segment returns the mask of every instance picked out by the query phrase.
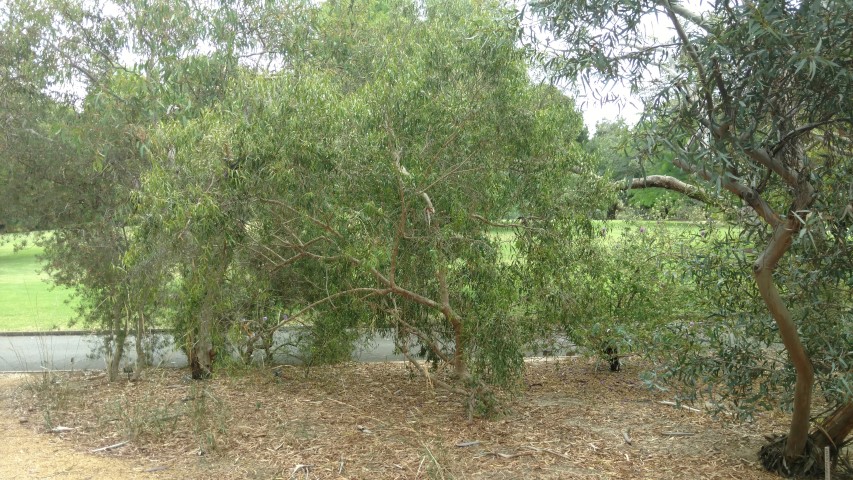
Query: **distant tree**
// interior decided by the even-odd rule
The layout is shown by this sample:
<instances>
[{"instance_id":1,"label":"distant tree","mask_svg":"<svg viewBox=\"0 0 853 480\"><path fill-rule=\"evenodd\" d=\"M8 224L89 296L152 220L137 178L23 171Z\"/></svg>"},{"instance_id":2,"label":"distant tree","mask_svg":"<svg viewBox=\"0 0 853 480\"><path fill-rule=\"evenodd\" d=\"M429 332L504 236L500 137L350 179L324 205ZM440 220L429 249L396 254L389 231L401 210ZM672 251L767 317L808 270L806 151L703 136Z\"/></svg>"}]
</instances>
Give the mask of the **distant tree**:
<instances>
[{"instance_id":1,"label":"distant tree","mask_svg":"<svg viewBox=\"0 0 853 480\"><path fill-rule=\"evenodd\" d=\"M148 155L149 130L165 116L189 118L215 99L237 58L232 56L230 63L220 57L193 62L192 55L203 39L220 39L221 28L208 30L205 22L216 17L190 5L125 1L111 4L120 12L108 11L99 3L56 0L17 0L4 4L0 19L3 31L0 80L10 93L1 100L9 128L4 130L0 153L5 159L0 197L7 199L0 208L0 217L23 229L51 229L38 240L44 245L47 269L56 282L74 287L80 299L80 317L86 324L108 333L105 339L111 380L118 378L126 334L135 327L139 368L145 359L141 346L145 323L163 303L156 286L162 281L158 260L164 252L154 249L149 256L129 256L133 231L139 221L136 198L141 186L141 176L150 165ZM129 56L137 61L134 65L122 60Z\"/></svg>"},{"instance_id":2,"label":"distant tree","mask_svg":"<svg viewBox=\"0 0 853 480\"><path fill-rule=\"evenodd\" d=\"M615 180L633 178L640 167L636 153L632 148L630 127L626 124L624 119L620 118L614 121L600 121L596 126L595 135L588 141L588 148L599 155L602 161L599 172Z\"/></svg>"}]
</instances>

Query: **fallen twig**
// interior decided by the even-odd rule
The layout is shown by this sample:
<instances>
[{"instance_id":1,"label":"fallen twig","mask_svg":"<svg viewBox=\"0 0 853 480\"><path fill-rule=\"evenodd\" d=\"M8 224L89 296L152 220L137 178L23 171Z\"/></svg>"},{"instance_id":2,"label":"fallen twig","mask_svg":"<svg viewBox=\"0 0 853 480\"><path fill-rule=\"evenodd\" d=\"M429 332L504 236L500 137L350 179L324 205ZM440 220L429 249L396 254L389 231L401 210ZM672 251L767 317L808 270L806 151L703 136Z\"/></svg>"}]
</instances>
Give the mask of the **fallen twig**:
<instances>
[{"instance_id":1,"label":"fallen twig","mask_svg":"<svg viewBox=\"0 0 853 480\"><path fill-rule=\"evenodd\" d=\"M415 478L419 478L420 473L422 469L424 463L426 459L426 456L423 456L420 463L417 471L415 475Z\"/></svg>"},{"instance_id":2,"label":"fallen twig","mask_svg":"<svg viewBox=\"0 0 853 480\"><path fill-rule=\"evenodd\" d=\"M478 445L481 443L478 439L473 441L468 441L458 443L454 446L462 448L467 447Z\"/></svg>"},{"instance_id":3,"label":"fallen twig","mask_svg":"<svg viewBox=\"0 0 853 480\"><path fill-rule=\"evenodd\" d=\"M673 406L682 408L691 411L698 413L702 413L702 410L687 406L688 405L681 404L671 401L658 401L658 403L665 405Z\"/></svg>"},{"instance_id":4,"label":"fallen twig","mask_svg":"<svg viewBox=\"0 0 853 480\"><path fill-rule=\"evenodd\" d=\"M690 432L689 432L667 431L669 432L662 432L661 434L665 436L692 436L696 434L692 432Z\"/></svg>"},{"instance_id":5,"label":"fallen twig","mask_svg":"<svg viewBox=\"0 0 853 480\"><path fill-rule=\"evenodd\" d=\"M518 457L523 456L530 456L534 454L534 452L519 452L511 454L502 453L498 452L486 452L482 454L476 456L478 457L489 456L493 456L498 457L504 459L509 459Z\"/></svg>"},{"instance_id":6,"label":"fallen twig","mask_svg":"<svg viewBox=\"0 0 853 480\"><path fill-rule=\"evenodd\" d=\"M75 429L72 427L58 426L49 430L50 433L61 433L73 431Z\"/></svg>"},{"instance_id":7,"label":"fallen twig","mask_svg":"<svg viewBox=\"0 0 853 480\"><path fill-rule=\"evenodd\" d=\"M308 478L310 470L313 466L314 465L308 464L297 464L292 471L291 476L291 478L295 478L296 474L301 470L305 472L306 478Z\"/></svg>"},{"instance_id":8,"label":"fallen twig","mask_svg":"<svg viewBox=\"0 0 853 480\"><path fill-rule=\"evenodd\" d=\"M111 445L95 449L90 451L90 453L95 453L121 447L127 444L129 442L127 441L123 441L116 444Z\"/></svg>"}]
</instances>

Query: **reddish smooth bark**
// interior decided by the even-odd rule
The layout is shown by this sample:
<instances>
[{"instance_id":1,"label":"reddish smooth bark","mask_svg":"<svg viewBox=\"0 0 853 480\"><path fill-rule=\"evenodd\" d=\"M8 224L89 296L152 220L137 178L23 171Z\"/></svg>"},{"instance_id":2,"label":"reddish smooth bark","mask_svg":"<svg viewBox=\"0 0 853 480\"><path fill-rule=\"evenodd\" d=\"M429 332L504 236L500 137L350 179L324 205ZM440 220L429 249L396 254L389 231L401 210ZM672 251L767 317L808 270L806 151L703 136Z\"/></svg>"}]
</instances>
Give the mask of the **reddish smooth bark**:
<instances>
[{"instance_id":1,"label":"reddish smooth bark","mask_svg":"<svg viewBox=\"0 0 853 480\"><path fill-rule=\"evenodd\" d=\"M822 422L820 427L815 430L812 434L816 447L822 450L827 446L837 451L838 447L853 431L853 402L848 402L838 408L828 417Z\"/></svg>"},{"instance_id":2,"label":"reddish smooth bark","mask_svg":"<svg viewBox=\"0 0 853 480\"><path fill-rule=\"evenodd\" d=\"M809 435L812 390L814 382L814 371L808 355L803 346L794 321L790 312L786 307L773 280L773 272L782 256L789 250L794 234L799 230L800 224L797 218L792 215L785 221L775 226L773 237L753 266L753 271L759 291L779 329L780 335L796 372L793 412L784 454L787 459L794 459L803 454Z\"/></svg>"}]
</instances>

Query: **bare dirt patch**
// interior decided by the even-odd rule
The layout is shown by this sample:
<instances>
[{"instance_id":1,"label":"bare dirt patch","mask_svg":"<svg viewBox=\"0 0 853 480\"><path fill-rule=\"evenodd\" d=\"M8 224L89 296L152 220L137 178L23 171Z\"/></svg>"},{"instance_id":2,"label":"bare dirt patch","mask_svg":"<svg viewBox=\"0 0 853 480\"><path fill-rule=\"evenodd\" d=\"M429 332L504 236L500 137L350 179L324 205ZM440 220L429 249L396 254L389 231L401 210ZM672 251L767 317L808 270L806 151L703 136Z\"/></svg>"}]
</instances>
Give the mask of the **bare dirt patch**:
<instances>
[{"instance_id":1,"label":"bare dirt patch","mask_svg":"<svg viewBox=\"0 0 853 480\"><path fill-rule=\"evenodd\" d=\"M14 394L18 392L26 378L19 375L1 375L0 380L0 400L5 408L0 416L0 429L3 433L0 442L0 479L44 479L48 478L77 479L88 479L111 478L134 479L152 478L144 473L145 461L137 458L123 459L89 455L80 452L78 446L65 435L57 434L38 434L34 432L32 421L37 421L38 411L18 408L14 415L9 409Z\"/></svg>"},{"instance_id":2,"label":"bare dirt patch","mask_svg":"<svg viewBox=\"0 0 853 480\"><path fill-rule=\"evenodd\" d=\"M601 370L585 359L528 363L523 392L505 400L506 411L499 419L466 419L460 397L428 388L422 378L412 375L403 364L364 364L312 369L308 375L300 368L239 371L204 382L190 381L183 370L150 370L141 381L108 384L103 376L78 374L45 375L1 382L7 400L3 428L12 433L1 440L3 457L12 459L13 478L211 478L404 479L431 478L512 479L525 478L657 479L778 478L761 470L755 457L766 433L785 430L778 418L761 417L756 423L745 425L659 402L671 399L643 388L632 368L617 373ZM91 450L127 441L122 446L94 454ZM74 429L63 433L46 433L59 425ZM10 472L0 470L0 479Z\"/></svg>"}]
</instances>

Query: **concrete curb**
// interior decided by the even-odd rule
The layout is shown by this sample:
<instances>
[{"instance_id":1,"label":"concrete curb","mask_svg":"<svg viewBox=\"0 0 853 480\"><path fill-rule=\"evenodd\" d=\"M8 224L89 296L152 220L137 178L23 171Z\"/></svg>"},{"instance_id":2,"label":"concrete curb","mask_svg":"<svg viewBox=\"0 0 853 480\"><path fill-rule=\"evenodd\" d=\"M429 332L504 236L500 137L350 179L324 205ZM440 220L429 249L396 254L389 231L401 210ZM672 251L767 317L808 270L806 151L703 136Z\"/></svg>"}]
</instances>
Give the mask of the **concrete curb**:
<instances>
[{"instance_id":1,"label":"concrete curb","mask_svg":"<svg viewBox=\"0 0 853 480\"><path fill-rule=\"evenodd\" d=\"M105 335L106 332L78 330L64 330L60 331L40 331L18 332L0 332L0 337L40 336L68 336L75 335L82 336ZM171 333L171 330L167 329L152 329L145 332L158 334ZM135 332L128 332L129 337L135 336Z\"/></svg>"}]
</instances>

